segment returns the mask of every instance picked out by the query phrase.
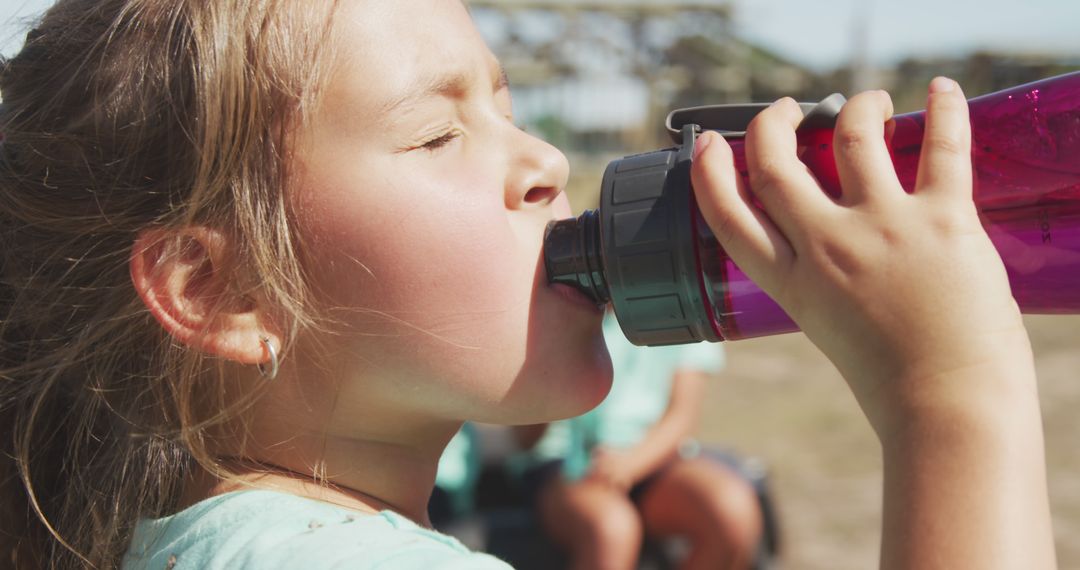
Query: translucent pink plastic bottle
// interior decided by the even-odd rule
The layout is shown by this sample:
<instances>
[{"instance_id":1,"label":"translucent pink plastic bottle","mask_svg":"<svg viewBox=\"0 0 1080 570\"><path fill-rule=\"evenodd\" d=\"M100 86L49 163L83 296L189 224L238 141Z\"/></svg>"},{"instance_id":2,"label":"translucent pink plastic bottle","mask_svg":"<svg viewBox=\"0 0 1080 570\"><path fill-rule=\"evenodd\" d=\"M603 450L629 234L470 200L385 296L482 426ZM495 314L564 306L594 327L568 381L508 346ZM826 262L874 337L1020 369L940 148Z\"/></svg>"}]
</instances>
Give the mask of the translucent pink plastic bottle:
<instances>
[{"instance_id":1,"label":"translucent pink plastic bottle","mask_svg":"<svg viewBox=\"0 0 1080 570\"><path fill-rule=\"evenodd\" d=\"M1014 295L1024 313L1080 313L1080 71L976 98L970 101L975 179L975 199L984 224L1006 266ZM714 331L727 341L798 330L789 317L728 258L696 212L694 218L701 281ZM887 142L901 183L910 192L914 188L924 128L925 111L896 116L894 132ZM822 129L801 133L802 158L830 194L839 195L840 187L832 149L832 130ZM737 139L731 141L739 169L746 176L743 142Z\"/></svg>"}]
</instances>

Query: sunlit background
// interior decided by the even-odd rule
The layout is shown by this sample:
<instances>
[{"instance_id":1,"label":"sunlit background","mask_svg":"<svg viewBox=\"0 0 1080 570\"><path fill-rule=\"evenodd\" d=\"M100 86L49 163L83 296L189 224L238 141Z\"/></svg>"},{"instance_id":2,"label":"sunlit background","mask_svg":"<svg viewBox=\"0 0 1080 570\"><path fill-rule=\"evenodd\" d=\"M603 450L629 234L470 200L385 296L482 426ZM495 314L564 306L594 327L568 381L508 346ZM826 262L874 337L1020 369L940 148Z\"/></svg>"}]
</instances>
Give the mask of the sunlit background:
<instances>
[{"instance_id":1,"label":"sunlit background","mask_svg":"<svg viewBox=\"0 0 1080 570\"><path fill-rule=\"evenodd\" d=\"M835 91L849 95L862 89L883 88L892 92L898 112L921 109L928 80L941 73L956 78L972 96L1080 68L1080 1L1076 0L651 0L471 0L479 28L507 68L513 87L516 115L522 125L567 151L574 171L569 192L577 210L594 202L604 165L614 157L666 145L662 120L673 107L770 100L786 95L813 102ZM771 471L781 516L784 567L798 569L863 569L877 566L881 466L875 440L836 371L800 334L728 344L729 368L711 384L699 436L703 441L761 458ZM1080 317L1039 317L1028 319L1038 360L1058 552L1061 568L1080 568L1080 357ZM50 3L45 0L4 0L0 5L0 52L13 55L36 15Z\"/></svg>"},{"instance_id":2,"label":"sunlit background","mask_svg":"<svg viewBox=\"0 0 1080 570\"><path fill-rule=\"evenodd\" d=\"M596 177L613 155L650 149L664 143L663 119L671 109L704 104L771 101L784 95L815 102L834 92L849 94L879 87L891 91L899 112L921 108L927 83L934 75L946 74L958 79L971 96L1080 68L1080 2L1060 0L1013 1L936 1L828 0L809 2L786 0L589 0L475 0L471 3L479 26L507 68L514 86L516 113L523 124L569 153L575 167L572 193L576 207L588 206L596 197Z\"/></svg>"},{"instance_id":3,"label":"sunlit background","mask_svg":"<svg viewBox=\"0 0 1080 570\"><path fill-rule=\"evenodd\" d=\"M705 104L772 100L787 95L811 102L834 92L851 93L870 88L888 88L900 112L921 107L925 86L935 74L956 77L971 96L1080 67L1080 2L1073 0L814 0L470 0L477 23L508 70L514 87L516 113L521 124L568 152L574 169L571 192L575 206L584 207L594 200L596 175L613 155L654 148L663 142L662 120L672 108ZM33 18L50 4L49 0L5 0L0 7L0 52L9 55L18 49Z\"/></svg>"}]
</instances>

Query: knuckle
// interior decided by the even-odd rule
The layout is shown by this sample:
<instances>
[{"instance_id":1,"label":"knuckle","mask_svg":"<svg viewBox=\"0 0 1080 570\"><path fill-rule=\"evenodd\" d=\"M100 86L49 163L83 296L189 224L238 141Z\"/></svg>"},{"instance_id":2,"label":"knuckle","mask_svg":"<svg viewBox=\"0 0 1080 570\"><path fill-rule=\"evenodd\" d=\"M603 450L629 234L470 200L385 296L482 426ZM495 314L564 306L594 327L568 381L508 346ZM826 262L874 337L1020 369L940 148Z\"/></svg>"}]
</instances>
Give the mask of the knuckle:
<instances>
[{"instance_id":1,"label":"knuckle","mask_svg":"<svg viewBox=\"0 0 1080 570\"><path fill-rule=\"evenodd\" d=\"M847 122L839 125L834 134L834 147L841 152L849 152L857 150L866 146L876 137L871 129L862 124L854 124Z\"/></svg>"},{"instance_id":2,"label":"knuckle","mask_svg":"<svg viewBox=\"0 0 1080 570\"><path fill-rule=\"evenodd\" d=\"M773 188L779 184L783 174L783 167L774 160L767 160L758 164L756 168L751 169L749 173L749 182L752 189L755 193L767 193Z\"/></svg>"},{"instance_id":3,"label":"knuckle","mask_svg":"<svg viewBox=\"0 0 1080 570\"><path fill-rule=\"evenodd\" d=\"M924 137L923 146L927 151L942 155L959 157L966 156L969 152L969 146L961 137L949 134L941 133L929 133Z\"/></svg>"},{"instance_id":4,"label":"knuckle","mask_svg":"<svg viewBox=\"0 0 1080 570\"><path fill-rule=\"evenodd\" d=\"M751 170L748 181L752 195L759 196L767 193L768 189L771 185L770 178L761 172Z\"/></svg>"},{"instance_id":5,"label":"knuckle","mask_svg":"<svg viewBox=\"0 0 1080 570\"><path fill-rule=\"evenodd\" d=\"M841 273L847 274L856 272L862 261L856 252L859 252L848 243L823 240L810 251L810 257L820 266L837 270Z\"/></svg>"},{"instance_id":6,"label":"knuckle","mask_svg":"<svg viewBox=\"0 0 1080 570\"><path fill-rule=\"evenodd\" d=\"M870 132L881 130L885 121L892 117L893 109L891 97L884 91L878 90L859 93L846 103L840 112L837 125L837 132L854 129Z\"/></svg>"},{"instance_id":7,"label":"knuckle","mask_svg":"<svg viewBox=\"0 0 1080 570\"><path fill-rule=\"evenodd\" d=\"M710 228L720 244L726 246L737 242L739 235L736 216L730 207L722 204L718 204L710 210Z\"/></svg>"},{"instance_id":8,"label":"knuckle","mask_svg":"<svg viewBox=\"0 0 1080 570\"><path fill-rule=\"evenodd\" d=\"M978 219L972 208L960 207L944 207L935 209L933 214L929 216L927 222L935 235L951 235L970 231L979 224Z\"/></svg>"},{"instance_id":9,"label":"knuckle","mask_svg":"<svg viewBox=\"0 0 1080 570\"><path fill-rule=\"evenodd\" d=\"M810 262L820 268L822 276L827 280L841 286L847 282L871 271L873 256L867 252L877 250L876 244L871 243L875 236L863 235L858 245L846 241L819 239L807 253Z\"/></svg>"}]
</instances>

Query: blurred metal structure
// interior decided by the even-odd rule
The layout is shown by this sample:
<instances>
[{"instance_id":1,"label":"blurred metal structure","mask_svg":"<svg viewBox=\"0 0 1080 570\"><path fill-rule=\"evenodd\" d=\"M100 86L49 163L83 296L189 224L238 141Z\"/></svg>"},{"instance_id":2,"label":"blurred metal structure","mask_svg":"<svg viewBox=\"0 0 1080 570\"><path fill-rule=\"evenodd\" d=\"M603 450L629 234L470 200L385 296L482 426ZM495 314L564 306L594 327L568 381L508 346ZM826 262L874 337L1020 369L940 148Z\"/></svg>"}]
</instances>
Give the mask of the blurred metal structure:
<instances>
[{"instance_id":1,"label":"blurred metal structure","mask_svg":"<svg viewBox=\"0 0 1080 570\"><path fill-rule=\"evenodd\" d=\"M731 31L733 7L729 0L471 0L469 4L482 30L488 30L487 38L507 70L515 89L516 103L527 125L568 151L592 153L647 146L657 140L664 113L684 90L703 80L723 87L724 99L742 100L749 94L747 76L739 70L746 53ZM680 43L692 37L709 39L694 45L717 53L708 56L708 77L693 77L696 71L671 59L670 55L687 51Z\"/></svg>"},{"instance_id":2,"label":"blurred metal structure","mask_svg":"<svg viewBox=\"0 0 1080 570\"><path fill-rule=\"evenodd\" d=\"M662 121L672 108L705 104L773 100L782 95L801 96L816 83L814 73L736 36L734 0L468 0L477 25L507 71L513 86L515 113L518 122L568 153L574 166L569 195L577 208L591 203L600 183L590 177L601 172L606 161L614 156L668 144Z\"/></svg>"}]
</instances>

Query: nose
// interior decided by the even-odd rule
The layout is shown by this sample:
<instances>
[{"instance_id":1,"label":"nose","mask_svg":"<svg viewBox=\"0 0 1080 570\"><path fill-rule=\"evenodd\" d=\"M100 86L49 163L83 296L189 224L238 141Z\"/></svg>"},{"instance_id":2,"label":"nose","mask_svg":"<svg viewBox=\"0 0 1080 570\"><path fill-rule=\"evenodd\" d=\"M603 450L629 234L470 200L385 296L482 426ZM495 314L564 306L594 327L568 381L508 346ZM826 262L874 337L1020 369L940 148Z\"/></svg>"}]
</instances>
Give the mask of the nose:
<instances>
[{"instance_id":1,"label":"nose","mask_svg":"<svg viewBox=\"0 0 1080 570\"><path fill-rule=\"evenodd\" d=\"M506 184L505 200L507 209L524 209L534 207L545 207L554 201L563 191L568 180L569 168L566 156L560 151L546 142L523 131L517 131L516 135L510 139L511 168Z\"/></svg>"}]
</instances>

